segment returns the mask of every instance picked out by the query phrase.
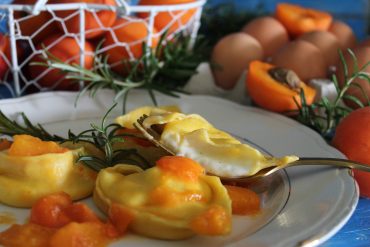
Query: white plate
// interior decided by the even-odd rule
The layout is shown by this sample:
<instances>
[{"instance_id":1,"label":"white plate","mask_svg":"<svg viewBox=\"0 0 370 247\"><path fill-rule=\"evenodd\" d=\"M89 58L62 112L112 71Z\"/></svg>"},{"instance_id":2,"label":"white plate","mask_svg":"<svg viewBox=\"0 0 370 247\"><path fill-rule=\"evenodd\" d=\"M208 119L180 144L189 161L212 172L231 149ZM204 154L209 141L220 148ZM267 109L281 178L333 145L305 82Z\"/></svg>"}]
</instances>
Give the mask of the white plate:
<instances>
[{"instance_id":1,"label":"white plate","mask_svg":"<svg viewBox=\"0 0 370 247\"><path fill-rule=\"evenodd\" d=\"M253 217L233 217L234 227L231 236L214 238L197 237L184 241L160 241L129 234L112 246L224 246L283 246L315 246L326 240L334 234L342 227L352 214L357 204L359 195L357 186L347 169L342 169L326 167L293 167L253 186L261 194L263 210L261 214ZM342 154L332 148L316 133L292 120L285 117L255 108L242 106L222 99L208 96L182 96L180 99L159 95L157 97L159 105L177 104L185 113L198 113L206 118L217 127L241 137L265 151L275 156L293 154L303 157L333 157L344 158ZM18 120L20 112L25 112L31 121L41 123L50 131L57 134L65 135L68 129L78 132L89 127L89 123L93 122L97 123L112 104L113 93L109 91L101 91L94 100L87 96L82 97L74 108L76 93L59 92L41 93L20 98L0 101L0 109L8 116ZM145 91L135 91L130 94L127 106L128 110L139 106L151 105L150 96ZM16 216L19 223L24 222L30 211L22 209L16 209L0 205L0 214L10 213ZM117 107L110 116L114 117L120 114L121 108ZM1 225L0 230L5 229L7 225Z\"/></svg>"}]
</instances>

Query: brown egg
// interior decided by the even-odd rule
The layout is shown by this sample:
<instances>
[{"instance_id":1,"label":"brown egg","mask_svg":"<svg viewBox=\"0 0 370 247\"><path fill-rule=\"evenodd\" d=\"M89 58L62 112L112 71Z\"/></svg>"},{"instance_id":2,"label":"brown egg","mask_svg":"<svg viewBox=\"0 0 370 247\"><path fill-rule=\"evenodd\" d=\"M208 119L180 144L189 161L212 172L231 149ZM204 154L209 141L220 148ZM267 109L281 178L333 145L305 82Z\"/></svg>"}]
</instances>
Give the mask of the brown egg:
<instances>
[{"instance_id":1,"label":"brown egg","mask_svg":"<svg viewBox=\"0 0 370 247\"><path fill-rule=\"evenodd\" d=\"M269 57L273 55L276 51L288 42L289 42L289 37L287 31L283 25L276 19L272 17L266 16L268 17L260 17L253 20L247 24L242 28L242 32L244 32L252 36L257 39L260 43L263 49L265 57Z\"/></svg>"},{"instance_id":2,"label":"brown egg","mask_svg":"<svg viewBox=\"0 0 370 247\"><path fill-rule=\"evenodd\" d=\"M302 81L307 82L312 79L322 78L326 78L327 74L327 65L323 55L321 51L317 47L310 43L306 41L301 40L297 40L289 43L284 46L272 56L271 63L275 65L293 70L299 76Z\"/></svg>"},{"instance_id":3,"label":"brown egg","mask_svg":"<svg viewBox=\"0 0 370 247\"><path fill-rule=\"evenodd\" d=\"M241 32L230 34L220 39L213 49L211 56L212 70L215 81L218 86L226 90L231 89L235 86L243 71L248 68L249 63L254 60L262 59L263 55L263 51L261 46L257 40L248 34Z\"/></svg>"},{"instance_id":4,"label":"brown egg","mask_svg":"<svg viewBox=\"0 0 370 247\"><path fill-rule=\"evenodd\" d=\"M350 26L343 22L338 20L334 20L336 21L333 21L328 31L332 33L337 37L342 49L344 50L346 49L355 47L356 43L357 43L355 34Z\"/></svg>"},{"instance_id":5,"label":"brown egg","mask_svg":"<svg viewBox=\"0 0 370 247\"><path fill-rule=\"evenodd\" d=\"M352 50L357 59L358 67L360 68L370 61L370 47L362 46L364 47L357 47ZM360 99L363 104L367 104L366 97L362 93L360 89L352 86L348 90L348 95L354 96L359 99ZM354 62L349 52L344 52L344 59L347 65L348 69L348 75L351 76L354 71ZM345 84L344 71L343 64L339 63L337 67L337 76L338 82L341 87ZM370 99L370 83L365 79L357 79L353 82L359 84L365 92ZM358 105L351 101L346 99L345 103L349 106L353 108L358 108ZM370 73L370 66L368 66L362 71Z\"/></svg>"},{"instance_id":6,"label":"brown egg","mask_svg":"<svg viewBox=\"0 0 370 247\"><path fill-rule=\"evenodd\" d=\"M309 32L302 35L299 39L302 40L309 42L316 46L322 53L323 54L326 61L329 66L334 66L337 64L339 57L339 51L341 48L340 44L338 40L335 35L329 32L323 31L312 31L314 32Z\"/></svg>"}]
</instances>

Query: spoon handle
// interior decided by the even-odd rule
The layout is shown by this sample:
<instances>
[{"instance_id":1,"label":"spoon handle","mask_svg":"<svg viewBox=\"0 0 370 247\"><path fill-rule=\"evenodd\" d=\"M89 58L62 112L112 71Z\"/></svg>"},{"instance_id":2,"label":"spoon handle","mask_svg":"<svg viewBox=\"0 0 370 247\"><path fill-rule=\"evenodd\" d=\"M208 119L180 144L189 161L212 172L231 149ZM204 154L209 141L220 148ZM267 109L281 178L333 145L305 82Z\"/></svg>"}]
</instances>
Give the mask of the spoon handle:
<instances>
[{"instance_id":1,"label":"spoon handle","mask_svg":"<svg viewBox=\"0 0 370 247\"><path fill-rule=\"evenodd\" d=\"M320 158L312 157L314 158L308 157L303 157L296 161L291 163L287 166L308 165L330 165L335 166L344 167L361 170L363 171L370 172L370 165L366 165L355 161L343 159L333 158Z\"/></svg>"}]
</instances>

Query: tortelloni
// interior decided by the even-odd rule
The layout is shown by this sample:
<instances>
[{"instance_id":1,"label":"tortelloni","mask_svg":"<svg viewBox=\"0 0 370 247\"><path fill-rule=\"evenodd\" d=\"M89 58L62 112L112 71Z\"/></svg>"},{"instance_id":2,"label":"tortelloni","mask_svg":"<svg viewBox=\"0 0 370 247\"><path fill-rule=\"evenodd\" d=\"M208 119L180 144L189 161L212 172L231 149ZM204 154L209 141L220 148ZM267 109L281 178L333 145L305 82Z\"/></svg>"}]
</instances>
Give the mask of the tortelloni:
<instances>
[{"instance_id":1,"label":"tortelloni","mask_svg":"<svg viewBox=\"0 0 370 247\"><path fill-rule=\"evenodd\" d=\"M133 216L128 226L132 231L145 236L162 239L182 239L190 237L195 234L208 235L227 235L231 230L231 201L225 188L218 177L205 175L204 170L199 164L185 157L173 156L165 156L157 161L156 166L144 171L135 166L121 164L99 171L93 196L94 201L101 210L108 214L114 205L118 205Z\"/></svg>"},{"instance_id":2,"label":"tortelloni","mask_svg":"<svg viewBox=\"0 0 370 247\"><path fill-rule=\"evenodd\" d=\"M91 195L95 184L96 172L93 171L81 164L76 164L76 160L79 155L85 154L84 148L72 150L64 148L53 142L44 142L37 138L25 135L14 136L14 142L10 148L0 152L0 202L11 206L20 207L31 207L36 200L51 193L63 191L71 195L73 200L81 199Z\"/></svg>"},{"instance_id":3,"label":"tortelloni","mask_svg":"<svg viewBox=\"0 0 370 247\"><path fill-rule=\"evenodd\" d=\"M187 157L195 160L203 166L207 172L222 177L227 177L250 176L265 168L276 165L281 166L294 161L299 158L293 155L281 157L268 157L264 155L258 150L246 144L241 142L229 134L216 128L200 115L196 114L186 114L175 112L171 112L156 108L152 108L143 124L146 129L152 128L152 130L159 132L160 138L159 142L174 154ZM122 125L129 125L134 123L137 116L136 112L132 111L119 119Z\"/></svg>"},{"instance_id":4,"label":"tortelloni","mask_svg":"<svg viewBox=\"0 0 370 247\"><path fill-rule=\"evenodd\" d=\"M119 130L117 134L123 135L124 142L117 142L113 145L115 150L122 149L129 149L133 148L143 157L148 161L151 165L161 157L168 154L167 152L162 149L157 147L143 136L141 132L135 128L133 124L143 115L150 115L152 110L163 112L171 111L172 112L180 112L180 109L176 106L164 106L156 108L145 106L136 109L130 112L130 114L123 115L118 118L114 121L123 127L123 128Z\"/></svg>"}]
</instances>

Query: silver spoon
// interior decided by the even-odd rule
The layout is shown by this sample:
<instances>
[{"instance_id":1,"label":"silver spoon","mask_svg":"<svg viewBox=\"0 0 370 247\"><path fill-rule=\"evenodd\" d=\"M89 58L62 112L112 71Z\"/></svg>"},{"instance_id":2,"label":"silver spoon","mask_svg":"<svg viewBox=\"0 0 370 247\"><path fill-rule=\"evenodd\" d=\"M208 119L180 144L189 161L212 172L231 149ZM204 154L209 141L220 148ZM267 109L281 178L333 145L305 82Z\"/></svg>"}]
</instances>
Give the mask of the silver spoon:
<instances>
[{"instance_id":1,"label":"silver spoon","mask_svg":"<svg viewBox=\"0 0 370 247\"><path fill-rule=\"evenodd\" d=\"M221 180L227 181L244 182L261 178L266 177L282 169L293 166L306 165L326 165L356 169L368 172L370 172L370 166L354 161L344 159L332 158L310 157L303 157L298 160L284 165L278 166L272 166L262 169L254 175L247 176L229 177L223 177L219 176ZM143 124L144 120L149 116L146 115L141 116L134 125L144 136L146 138L158 147L163 149L172 155L177 155L160 142L160 136L157 132L150 128L146 128Z\"/></svg>"},{"instance_id":2,"label":"silver spoon","mask_svg":"<svg viewBox=\"0 0 370 247\"><path fill-rule=\"evenodd\" d=\"M348 168L361 170L366 172L370 172L370 166L355 161L343 159L335 158L310 157L300 157L299 160L280 166L273 166L265 168L261 170L255 174L250 176L228 177L220 177L220 179L226 181L245 182L266 177L280 170L288 167L306 165L315 166L322 165L326 165L338 167Z\"/></svg>"}]
</instances>

